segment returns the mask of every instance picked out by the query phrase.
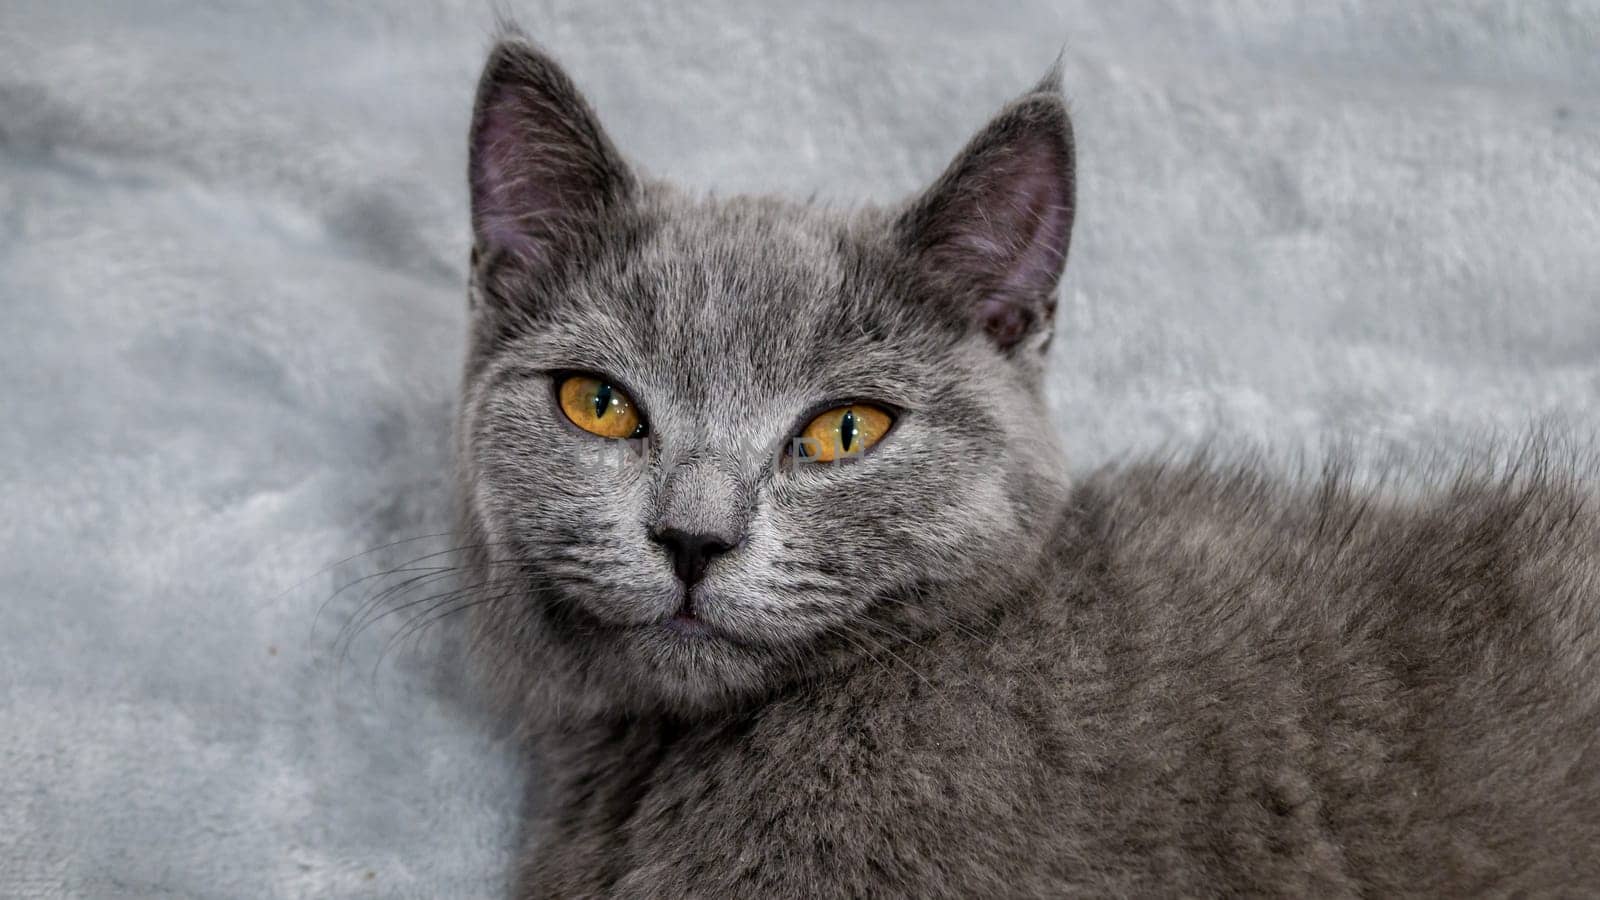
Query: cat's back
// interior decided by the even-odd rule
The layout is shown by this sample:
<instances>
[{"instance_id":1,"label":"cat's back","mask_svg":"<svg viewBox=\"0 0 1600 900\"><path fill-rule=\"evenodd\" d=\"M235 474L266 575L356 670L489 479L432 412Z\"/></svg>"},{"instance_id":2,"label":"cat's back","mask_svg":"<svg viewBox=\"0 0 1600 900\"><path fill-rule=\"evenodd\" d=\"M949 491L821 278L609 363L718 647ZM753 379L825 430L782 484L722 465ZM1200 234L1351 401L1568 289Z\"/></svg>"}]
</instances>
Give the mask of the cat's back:
<instances>
[{"instance_id":1,"label":"cat's back","mask_svg":"<svg viewBox=\"0 0 1600 900\"><path fill-rule=\"evenodd\" d=\"M1600 841L1600 504L1573 468L1533 461L1507 471L1458 474L1429 486L1363 487L1342 471L1299 482L1202 463L1134 467L1100 474L1080 485L1059 545L1044 629L1062 643L1099 642L1104 652L1099 712L1104 740L1145 783L1123 789L1146 799L1150 830L1180 834L1196 826L1159 819L1201 809L1218 824L1205 832L1224 882L1291 885L1301 889L1505 891L1600 883L1592 850ZM1068 719L1083 685L1063 695Z\"/></svg>"},{"instance_id":2,"label":"cat's back","mask_svg":"<svg viewBox=\"0 0 1600 900\"><path fill-rule=\"evenodd\" d=\"M1360 479L1346 467L1299 479L1274 475L1263 465L1216 466L1202 459L1182 464L1144 465L1103 472L1079 485L1057 549L1056 567L1068 592L1086 574L1100 577L1095 589L1115 591L1121 612L1154 624L1183 622L1192 646L1229 646L1242 628L1260 637L1337 639L1334 644L1359 647L1371 642L1431 650L1402 667L1409 675L1444 674L1488 665L1524 673L1557 664L1571 674L1600 671L1600 498L1575 467L1536 460L1497 471L1464 469L1446 476Z\"/></svg>"}]
</instances>

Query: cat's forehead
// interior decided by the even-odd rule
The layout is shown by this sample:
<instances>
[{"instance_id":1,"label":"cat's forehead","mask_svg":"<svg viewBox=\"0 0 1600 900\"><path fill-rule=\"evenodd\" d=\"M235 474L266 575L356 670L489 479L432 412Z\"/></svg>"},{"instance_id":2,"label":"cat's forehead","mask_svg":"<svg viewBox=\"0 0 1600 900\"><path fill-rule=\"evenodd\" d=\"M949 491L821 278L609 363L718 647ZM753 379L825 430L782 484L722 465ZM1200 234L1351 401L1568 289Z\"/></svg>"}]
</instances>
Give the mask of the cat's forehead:
<instances>
[{"instance_id":1,"label":"cat's forehead","mask_svg":"<svg viewBox=\"0 0 1600 900\"><path fill-rule=\"evenodd\" d=\"M665 211L620 263L589 285L579 313L603 333L617 374L673 393L676 399L712 405L752 401L769 396L846 392L873 379L893 379L906 355L897 349L909 336L902 332L912 324L895 289L890 268L869 226L841 215L768 199L735 198L678 205Z\"/></svg>"},{"instance_id":2,"label":"cat's forehead","mask_svg":"<svg viewBox=\"0 0 1600 900\"><path fill-rule=\"evenodd\" d=\"M639 289L652 300L649 309L656 331L705 338L731 333L743 336L808 334L844 300L846 257L856 256L858 240L842 217L777 200L738 198L669 203L630 264Z\"/></svg>"}]
</instances>

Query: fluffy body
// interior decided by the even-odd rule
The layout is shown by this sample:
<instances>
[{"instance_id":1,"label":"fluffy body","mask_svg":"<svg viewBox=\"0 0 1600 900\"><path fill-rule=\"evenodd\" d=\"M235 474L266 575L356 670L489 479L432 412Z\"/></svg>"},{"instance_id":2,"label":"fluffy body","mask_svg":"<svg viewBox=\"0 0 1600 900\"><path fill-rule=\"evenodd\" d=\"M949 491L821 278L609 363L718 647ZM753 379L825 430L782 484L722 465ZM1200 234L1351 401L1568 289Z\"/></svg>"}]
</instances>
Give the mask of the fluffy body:
<instances>
[{"instance_id":1,"label":"fluffy body","mask_svg":"<svg viewBox=\"0 0 1600 900\"><path fill-rule=\"evenodd\" d=\"M769 198L698 199L632 174L560 68L523 41L498 46L481 82L472 132L473 316L458 433L462 533L477 664L540 758L519 890L523 896L1038 896L1173 893L1565 892L1600 883L1599 674L1596 670L1600 513L1579 484L1540 465L1511 476L1464 478L1428 499L1383 499L1333 475L1309 489L1207 464L1118 469L1072 487L1039 388L1073 210L1072 133L1051 78L989 122L926 192L893 209L837 213ZM844 465L796 465L784 445L817 411L844 402L871 402L895 413L894 429L869 453ZM645 441L603 441L574 427L556 407L556 385L572 371L601 376L628 393L650 424ZM719 535L728 547L689 585L657 537L664 530Z\"/></svg>"}]
</instances>

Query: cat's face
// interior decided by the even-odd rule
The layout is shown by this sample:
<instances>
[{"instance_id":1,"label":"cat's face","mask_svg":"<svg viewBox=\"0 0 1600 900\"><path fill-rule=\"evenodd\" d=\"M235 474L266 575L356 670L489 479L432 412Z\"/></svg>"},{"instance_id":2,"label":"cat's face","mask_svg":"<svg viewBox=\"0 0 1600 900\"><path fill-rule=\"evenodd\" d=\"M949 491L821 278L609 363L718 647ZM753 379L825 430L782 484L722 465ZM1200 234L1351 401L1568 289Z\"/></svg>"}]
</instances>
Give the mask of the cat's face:
<instances>
[{"instance_id":1,"label":"cat's face","mask_svg":"<svg viewBox=\"0 0 1600 900\"><path fill-rule=\"evenodd\" d=\"M631 176L564 75L525 43L497 48L480 87L471 148L475 246L472 342L459 429L464 544L484 601L473 607L475 631L490 670L516 699L549 708L710 710L759 693L818 666L877 651L947 620L984 585L1003 584L1011 561L1036 544L1037 516L1060 491L1054 432L1038 393L1039 372L1071 219L1071 145L1064 111L1053 92L1036 91L1001 114L928 194L896 214L868 212L846 217L770 200L693 201Z\"/></svg>"}]
</instances>

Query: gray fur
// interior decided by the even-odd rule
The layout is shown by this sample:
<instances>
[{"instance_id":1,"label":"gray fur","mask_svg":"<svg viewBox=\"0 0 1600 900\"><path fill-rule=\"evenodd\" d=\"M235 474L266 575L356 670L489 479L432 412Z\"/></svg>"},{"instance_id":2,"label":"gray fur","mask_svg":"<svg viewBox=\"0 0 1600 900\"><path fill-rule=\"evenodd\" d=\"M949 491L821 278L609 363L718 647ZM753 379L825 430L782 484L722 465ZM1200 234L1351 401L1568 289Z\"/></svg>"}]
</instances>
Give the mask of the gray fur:
<instances>
[{"instance_id":1,"label":"gray fur","mask_svg":"<svg viewBox=\"0 0 1600 900\"><path fill-rule=\"evenodd\" d=\"M458 432L465 566L478 590L471 613L477 663L540 757L541 785L518 889L523 896L1037 896L1172 893L1570 892L1600 883L1599 679L1596 673L1599 518L1592 497L1545 470L1463 481L1429 500L1400 502L1357 493L1336 475L1306 489L1215 466L1132 467L1069 486L1040 393L1040 372L1072 216L1072 138L1052 79L1000 112L928 191L899 209L842 214L766 198L695 199L631 173L560 69L523 40L496 48L479 91L473 130L473 322ZM782 448L814 411L836 400L869 400L897 411L895 430L866 457L836 466L786 463ZM570 426L554 403L553 379L567 370L607 374L644 408L653 433L645 442L605 443ZM663 525L733 534L739 546L713 560L694 602L712 636L684 636L663 626L683 600L669 558L648 534Z\"/></svg>"}]
</instances>

